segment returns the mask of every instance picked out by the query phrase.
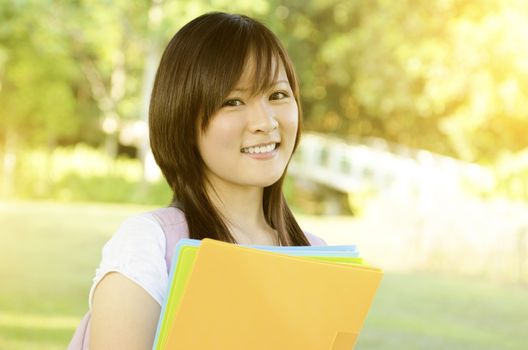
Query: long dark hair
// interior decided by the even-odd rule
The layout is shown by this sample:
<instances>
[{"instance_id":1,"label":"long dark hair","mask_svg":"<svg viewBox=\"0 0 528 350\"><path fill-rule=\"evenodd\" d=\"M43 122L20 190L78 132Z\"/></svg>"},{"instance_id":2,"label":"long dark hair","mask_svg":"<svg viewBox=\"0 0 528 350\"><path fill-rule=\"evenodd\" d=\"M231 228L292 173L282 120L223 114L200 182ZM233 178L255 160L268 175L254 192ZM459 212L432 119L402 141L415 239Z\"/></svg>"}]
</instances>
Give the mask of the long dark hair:
<instances>
[{"instance_id":1,"label":"long dark hair","mask_svg":"<svg viewBox=\"0 0 528 350\"><path fill-rule=\"evenodd\" d=\"M249 56L254 57L256 65L253 92L262 92L270 86L277 74L279 64L275 65L275 73L271 75L274 60L282 63L298 106L299 120L294 152L299 142L301 126L301 112L298 82L293 65L286 51L276 36L260 22L246 16L216 12L211 12L196 18L181 28L170 41L164 52L156 75L151 98L149 116L150 144L155 158L173 192L172 205L184 211L189 229L190 237L196 239L209 238L236 243L220 214L215 208L206 192L205 185L204 164L197 147L198 125L205 132L212 115L220 109L223 101L241 77ZM264 188L263 199L264 215L267 223L277 231L280 245L311 245L299 226L287 204L282 191L286 170L277 182Z\"/></svg>"}]
</instances>

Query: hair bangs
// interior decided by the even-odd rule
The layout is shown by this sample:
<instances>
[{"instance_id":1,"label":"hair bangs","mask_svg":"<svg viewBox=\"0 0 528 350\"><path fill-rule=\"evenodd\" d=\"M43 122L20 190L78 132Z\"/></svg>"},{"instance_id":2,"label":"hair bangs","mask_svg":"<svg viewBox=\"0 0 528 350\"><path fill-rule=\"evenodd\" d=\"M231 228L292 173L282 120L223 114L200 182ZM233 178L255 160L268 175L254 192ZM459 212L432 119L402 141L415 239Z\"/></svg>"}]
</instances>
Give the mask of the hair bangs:
<instances>
[{"instance_id":1,"label":"hair bangs","mask_svg":"<svg viewBox=\"0 0 528 350\"><path fill-rule=\"evenodd\" d=\"M212 116L221 106L223 101L235 86L242 75L250 47L250 43L247 39L247 25L241 26L237 22L241 19L233 18L226 18L223 23L216 28L212 28L208 36L204 41L200 56L200 60L199 64L202 68L202 73L199 82L199 91L204 92L200 99L202 109L200 114L202 132L206 130L208 124Z\"/></svg>"},{"instance_id":2,"label":"hair bangs","mask_svg":"<svg viewBox=\"0 0 528 350\"><path fill-rule=\"evenodd\" d=\"M252 73L252 80L253 84L249 87L251 96L266 92L274 85L278 78L281 66L284 70L298 105L299 103L299 98L298 83L293 65L286 51L280 42L273 33L263 26L259 26L250 38L248 39L251 43L245 59L245 65L250 60L254 60L255 68Z\"/></svg>"},{"instance_id":3,"label":"hair bangs","mask_svg":"<svg viewBox=\"0 0 528 350\"><path fill-rule=\"evenodd\" d=\"M281 58L280 50L271 39L267 37L265 33L259 33L252 38L250 49L246 57L246 65L249 60L253 60L254 64L254 68L252 72L252 80L253 84L248 88L251 96L266 92L273 86L278 77L281 64L284 65Z\"/></svg>"},{"instance_id":4,"label":"hair bangs","mask_svg":"<svg viewBox=\"0 0 528 350\"><path fill-rule=\"evenodd\" d=\"M207 92L202 97L201 126L202 132L206 130L210 120L214 113L220 109L224 100L237 85L250 61L253 60L253 69L251 73L251 81L254 83L247 87L251 97L269 90L277 80L281 66L285 69L288 80L297 99L297 84L293 67L278 39L264 26L251 20L247 20L244 16L225 19L227 23L223 23L220 30L211 30L210 35L204 45L204 71L202 75L200 91Z\"/></svg>"}]
</instances>

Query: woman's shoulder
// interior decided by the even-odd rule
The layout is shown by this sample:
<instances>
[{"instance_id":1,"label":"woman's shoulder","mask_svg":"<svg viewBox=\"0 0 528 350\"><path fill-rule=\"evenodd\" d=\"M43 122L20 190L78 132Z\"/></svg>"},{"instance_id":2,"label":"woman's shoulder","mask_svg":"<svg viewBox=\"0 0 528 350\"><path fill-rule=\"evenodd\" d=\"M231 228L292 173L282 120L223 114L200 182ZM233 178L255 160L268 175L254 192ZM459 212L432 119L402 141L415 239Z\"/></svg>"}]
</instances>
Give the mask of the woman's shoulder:
<instances>
[{"instance_id":1,"label":"woman's shoulder","mask_svg":"<svg viewBox=\"0 0 528 350\"><path fill-rule=\"evenodd\" d=\"M92 296L96 286L108 272L118 272L139 284L162 306L167 282L168 271L175 243L181 238L188 238L187 224L183 212L176 208L160 208L153 210L131 215L125 218L109 240L103 245L102 256L99 266L96 271L89 297L89 305L91 309Z\"/></svg>"},{"instance_id":2,"label":"woman's shoulder","mask_svg":"<svg viewBox=\"0 0 528 350\"><path fill-rule=\"evenodd\" d=\"M163 232L160 224L156 221L155 217L148 212L143 212L130 215L122 220L119 226L108 242L111 243L116 242L114 243L124 244L125 242L129 244L136 243L146 240L161 240L163 236Z\"/></svg>"},{"instance_id":3,"label":"woman's shoulder","mask_svg":"<svg viewBox=\"0 0 528 350\"><path fill-rule=\"evenodd\" d=\"M155 249L160 252L165 259L170 258L172 253L173 248L178 241L183 238L189 238L189 234L186 220L182 211L176 208L160 208L131 215L124 219L117 230L107 242L103 248L103 253L108 253L107 256L131 256L150 249Z\"/></svg>"},{"instance_id":4,"label":"woman's shoulder","mask_svg":"<svg viewBox=\"0 0 528 350\"><path fill-rule=\"evenodd\" d=\"M174 236L181 236L181 238L188 238L188 228L184 213L180 209L172 207L164 207L131 215L125 218L121 223L119 228L116 233L128 236L139 234L143 236L156 236L159 238L163 237L163 234Z\"/></svg>"}]
</instances>

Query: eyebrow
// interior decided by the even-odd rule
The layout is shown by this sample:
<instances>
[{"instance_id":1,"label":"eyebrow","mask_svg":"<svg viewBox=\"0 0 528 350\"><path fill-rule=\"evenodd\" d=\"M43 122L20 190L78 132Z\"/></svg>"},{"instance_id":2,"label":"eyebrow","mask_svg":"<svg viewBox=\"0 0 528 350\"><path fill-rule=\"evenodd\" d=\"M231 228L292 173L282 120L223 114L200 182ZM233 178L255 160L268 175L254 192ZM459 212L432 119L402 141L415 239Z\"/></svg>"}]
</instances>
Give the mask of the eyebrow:
<instances>
[{"instance_id":1,"label":"eyebrow","mask_svg":"<svg viewBox=\"0 0 528 350\"><path fill-rule=\"evenodd\" d=\"M289 81L287 80L277 80L279 81L275 81L271 86L275 86L279 84L280 83L288 83L289 85ZM237 91L244 92L249 90L251 89L247 88L240 87L232 90L233 91Z\"/></svg>"}]
</instances>

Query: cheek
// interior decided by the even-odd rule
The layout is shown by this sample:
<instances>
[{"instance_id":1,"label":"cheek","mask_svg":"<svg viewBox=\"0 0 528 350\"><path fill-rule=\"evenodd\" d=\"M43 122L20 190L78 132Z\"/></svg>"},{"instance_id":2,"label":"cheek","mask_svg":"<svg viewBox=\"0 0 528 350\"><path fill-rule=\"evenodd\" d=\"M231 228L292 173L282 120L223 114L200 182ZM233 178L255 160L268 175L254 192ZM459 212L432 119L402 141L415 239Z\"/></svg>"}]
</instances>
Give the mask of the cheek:
<instances>
[{"instance_id":1,"label":"cheek","mask_svg":"<svg viewBox=\"0 0 528 350\"><path fill-rule=\"evenodd\" d=\"M199 149L202 156L205 159L212 157L219 157L227 150L231 151L234 149L238 149L241 129L237 122L234 118L224 118L221 114L212 119L205 133L200 136L199 143Z\"/></svg>"},{"instance_id":2,"label":"cheek","mask_svg":"<svg viewBox=\"0 0 528 350\"><path fill-rule=\"evenodd\" d=\"M282 128L285 135L294 142L298 127L299 122L298 109L296 104L294 104L283 114L282 123Z\"/></svg>"}]
</instances>

